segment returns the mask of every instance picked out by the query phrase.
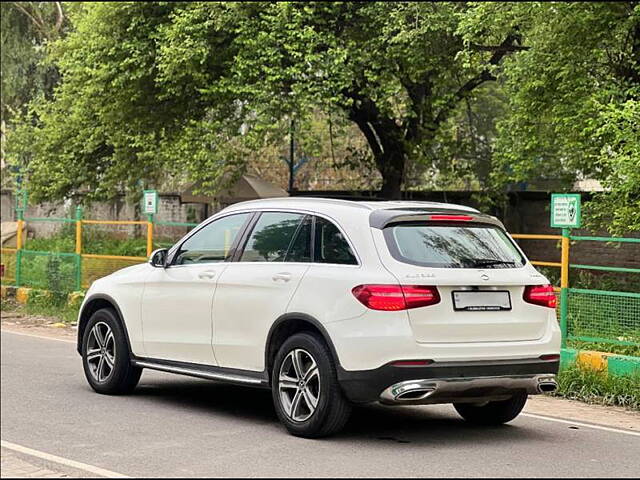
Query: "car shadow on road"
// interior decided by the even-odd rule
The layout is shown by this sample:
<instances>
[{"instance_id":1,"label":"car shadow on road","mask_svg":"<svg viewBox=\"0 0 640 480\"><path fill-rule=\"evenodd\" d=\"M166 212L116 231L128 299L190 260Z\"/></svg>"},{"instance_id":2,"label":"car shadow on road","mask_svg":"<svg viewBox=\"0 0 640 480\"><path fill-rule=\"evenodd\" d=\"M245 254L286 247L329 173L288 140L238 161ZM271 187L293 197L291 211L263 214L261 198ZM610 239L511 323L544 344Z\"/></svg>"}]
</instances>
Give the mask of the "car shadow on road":
<instances>
[{"instance_id":1,"label":"car shadow on road","mask_svg":"<svg viewBox=\"0 0 640 480\"><path fill-rule=\"evenodd\" d=\"M447 445L452 446L479 443L486 444L539 441L549 440L551 433L527 426L509 424L495 427L476 427L465 422L457 415L452 406L413 406L393 407L376 404L354 406L352 416L342 432L332 437L329 441L342 442L373 442L390 446L427 445ZM280 426L273 405L270 391L261 389L217 383L212 381L176 378L157 382L145 382L140 384L134 393L134 397L151 399L155 402L161 402L166 406L195 411L224 420L232 419L248 426L261 425L280 430L285 434L284 428Z\"/></svg>"}]
</instances>

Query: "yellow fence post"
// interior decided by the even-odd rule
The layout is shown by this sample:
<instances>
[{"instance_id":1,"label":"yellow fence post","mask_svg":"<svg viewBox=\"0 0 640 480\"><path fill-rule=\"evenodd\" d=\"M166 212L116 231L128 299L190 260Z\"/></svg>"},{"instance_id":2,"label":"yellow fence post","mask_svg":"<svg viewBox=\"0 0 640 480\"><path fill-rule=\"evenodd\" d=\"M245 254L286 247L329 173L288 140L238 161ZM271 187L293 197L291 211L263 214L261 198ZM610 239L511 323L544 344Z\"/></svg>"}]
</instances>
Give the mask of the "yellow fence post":
<instances>
[{"instance_id":1,"label":"yellow fence post","mask_svg":"<svg viewBox=\"0 0 640 480\"><path fill-rule=\"evenodd\" d=\"M82 218L83 212L81 206L77 206L76 211L76 215L75 219L76 227L75 249L76 259L76 273L75 277L76 283L76 291L79 291L82 287Z\"/></svg>"},{"instance_id":2,"label":"yellow fence post","mask_svg":"<svg viewBox=\"0 0 640 480\"><path fill-rule=\"evenodd\" d=\"M147 257L151 257L150 256L153 250L153 215L149 213L148 217L147 226Z\"/></svg>"},{"instance_id":3,"label":"yellow fence post","mask_svg":"<svg viewBox=\"0 0 640 480\"><path fill-rule=\"evenodd\" d=\"M21 283L22 259L22 235L24 223L24 209L17 209L17 215L18 219L17 222L16 245L16 267L15 281L16 287L20 287Z\"/></svg>"},{"instance_id":4,"label":"yellow fence post","mask_svg":"<svg viewBox=\"0 0 640 480\"><path fill-rule=\"evenodd\" d=\"M567 331L568 301L569 275L569 261L570 239L570 230L566 228L562 228L561 253L561 277L560 318L560 326L562 334L562 347L566 347Z\"/></svg>"}]
</instances>

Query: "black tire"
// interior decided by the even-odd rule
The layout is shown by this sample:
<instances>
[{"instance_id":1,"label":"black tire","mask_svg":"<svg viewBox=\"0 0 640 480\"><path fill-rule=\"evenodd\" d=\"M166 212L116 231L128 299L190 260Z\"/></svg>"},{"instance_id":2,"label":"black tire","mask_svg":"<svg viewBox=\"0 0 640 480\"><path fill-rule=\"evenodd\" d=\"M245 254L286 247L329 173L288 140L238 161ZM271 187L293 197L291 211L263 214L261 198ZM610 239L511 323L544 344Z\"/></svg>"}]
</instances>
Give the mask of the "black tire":
<instances>
[{"instance_id":1,"label":"black tire","mask_svg":"<svg viewBox=\"0 0 640 480\"><path fill-rule=\"evenodd\" d=\"M131 364L131 356L126 337L116 312L109 308L104 308L95 312L88 321L83 334L82 347L82 357L84 372L88 382L95 391L102 394L116 395L130 393L136 386L140 378L142 369ZM112 338L103 349L97 339L93 329L97 326L101 334L112 332ZM96 359L97 354L103 356L106 351L114 353L109 357L112 367L106 360ZM96 372L101 360L104 364L99 371L104 373L104 378L100 379L101 375ZM90 348L94 354L90 361L87 354ZM100 349L102 353L97 353L96 349Z\"/></svg>"},{"instance_id":2,"label":"black tire","mask_svg":"<svg viewBox=\"0 0 640 480\"><path fill-rule=\"evenodd\" d=\"M527 400L527 394L523 392L515 395L506 400L489 402L485 405L481 406L465 403L454 403L454 407L459 414L468 422L478 425L498 425L506 423L516 418L522 410Z\"/></svg>"},{"instance_id":3,"label":"black tire","mask_svg":"<svg viewBox=\"0 0 640 480\"><path fill-rule=\"evenodd\" d=\"M317 438L334 434L343 428L351 414L351 405L344 395L337 380L336 367L331 354L323 339L309 331L292 335L286 340L276 355L272 371L272 395L275 409L280 420L292 435L308 438ZM309 418L301 421L295 420L287 413L280 390L280 372L284 362L292 352L301 349L306 356L307 352L316 363L319 375L317 395L317 405Z\"/></svg>"}]
</instances>

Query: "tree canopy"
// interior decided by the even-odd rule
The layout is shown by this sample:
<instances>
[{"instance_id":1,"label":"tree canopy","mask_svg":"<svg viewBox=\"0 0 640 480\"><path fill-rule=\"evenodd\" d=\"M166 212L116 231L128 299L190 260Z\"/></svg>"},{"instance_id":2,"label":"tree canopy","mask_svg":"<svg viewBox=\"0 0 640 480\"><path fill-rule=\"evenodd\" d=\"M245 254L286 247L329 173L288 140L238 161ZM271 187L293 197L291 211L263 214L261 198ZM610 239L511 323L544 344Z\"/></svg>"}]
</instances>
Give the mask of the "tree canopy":
<instances>
[{"instance_id":1,"label":"tree canopy","mask_svg":"<svg viewBox=\"0 0 640 480\"><path fill-rule=\"evenodd\" d=\"M174 175L198 181L204 190L215 190L223 179L240 173L265 149L284 142L293 119L297 125L313 125L318 115L333 119L337 125L354 125L368 146L368 155L360 155L355 163L371 161L381 179L381 196L398 198L403 186L433 185L438 178L465 178L496 196L518 182L556 180L569 189L575 179L594 178L606 186L592 217L612 215L611 229L640 228L638 110L640 26L638 2L598 3L291 3L126 2L106 4L87 3L68 14L73 30L50 45L48 59L62 76L53 96L32 101L29 113L14 120L9 152L12 161L28 172L34 199L71 197L90 184L92 198L107 198L119 190L140 191L140 182L150 186Z\"/></svg>"}]
</instances>

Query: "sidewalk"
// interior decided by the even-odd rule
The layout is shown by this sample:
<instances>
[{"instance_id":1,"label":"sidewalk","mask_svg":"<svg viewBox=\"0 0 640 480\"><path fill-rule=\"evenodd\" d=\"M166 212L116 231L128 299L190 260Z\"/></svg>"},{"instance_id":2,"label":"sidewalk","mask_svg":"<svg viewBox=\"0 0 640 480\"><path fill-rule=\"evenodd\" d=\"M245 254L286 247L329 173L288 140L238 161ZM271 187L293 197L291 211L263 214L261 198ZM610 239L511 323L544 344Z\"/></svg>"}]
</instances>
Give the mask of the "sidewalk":
<instances>
[{"instance_id":1,"label":"sidewalk","mask_svg":"<svg viewBox=\"0 0 640 480\"><path fill-rule=\"evenodd\" d=\"M48 464L41 463L36 459L28 461L24 457L2 447L0 453L0 478L68 478L70 476L59 471L52 470L53 466ZM38 462L38 464L32 462Z\"/></svg>"}]
</instances>

